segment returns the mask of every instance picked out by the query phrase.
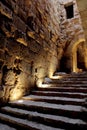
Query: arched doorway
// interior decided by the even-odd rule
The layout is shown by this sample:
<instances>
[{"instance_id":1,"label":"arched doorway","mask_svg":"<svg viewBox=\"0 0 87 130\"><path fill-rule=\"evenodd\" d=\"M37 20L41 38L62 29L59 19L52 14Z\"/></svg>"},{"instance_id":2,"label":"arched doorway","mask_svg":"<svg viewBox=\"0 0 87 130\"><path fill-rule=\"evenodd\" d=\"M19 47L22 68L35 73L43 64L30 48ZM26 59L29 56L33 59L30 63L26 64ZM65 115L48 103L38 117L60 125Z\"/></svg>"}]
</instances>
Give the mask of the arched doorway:
<instances>
[{"instance_id":1,"label":"arched doorway","mask_svg":"<svg viewBox=\"0 0 87 130\"><path fill-rule=\"evenodd\" d=\"M78 57L78 45L80 45L80 44L85 44L85 39L81 39L77 41L75 44L74 43L72 48L72 70L73 72L78 72L78 68L83 69L83 67L81 66L81 64L79 64L78 60L79 61L78 59L80 58ZM84 69L85 69L85 63L84 63ZM84 62L86 62L84 61ZM80 68L81 67L81 68Z\"/></svg>"}]
</instances>

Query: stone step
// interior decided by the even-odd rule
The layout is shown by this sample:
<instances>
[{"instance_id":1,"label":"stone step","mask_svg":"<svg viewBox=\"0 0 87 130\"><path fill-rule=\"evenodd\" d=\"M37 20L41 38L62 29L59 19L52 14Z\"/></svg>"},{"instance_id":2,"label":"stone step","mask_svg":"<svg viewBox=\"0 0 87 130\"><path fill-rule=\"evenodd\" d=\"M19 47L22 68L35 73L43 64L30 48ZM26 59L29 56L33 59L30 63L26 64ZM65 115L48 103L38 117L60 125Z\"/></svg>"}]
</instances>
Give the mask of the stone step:
<instances>
[{"instance_id":1,"label":"stone step","mask_svg":"<svg viewBox=\"0 0 87 130\"><path fill-rule=\"evenodd\" d=\"M87 81L87 77L75 77L77 78L73 77L68 78L70 77L66 78L57 79L53 79L51 80L55 80L66 81Z\"/></svg>"},{"instance_id":2,"label":"stone step","mask_svg":"<svg viewBox=\"0 0 87 130\"><path fill-rule=\"evenodd\" d=\"M16 108L12 109L14 108L9 107L5 107L1 109L1 112L4 113L8 114L10 117L15 115L15 117L18 117L26 120L30 122L31 121L37 122L39 123L43 123L44 125L48 125L48 126L50 125L52 127L56 127L57 129L58 130L59 130L58 127L65 129L73 129L77 128L78 129L83 129L81 128L87 129L87 125L86 122L85 122L82 120L78 119L74 119L62 116L57 116L49 114L44 114L32 111L23 110ZM52 129L55 130L55 128ZM45 130L45 126L44 129Z\"/></svg>"},{"instance_id":3,"label":"stone step","mask_svg":"<svg viewBox=\"0 0 87 130\"><path fill-rule=\"evenodd\" d=\"M64 79L60 78L62 79L57 79L57 77L52 79L49 78L45 78L43 83L45 84L52 83L61 83L74 84L86 84L87 86L87 78L80 78L82 79L78 78L74 79L76 78L72 79L74 78L62 78Z\"/></svg>"},{"instance_id":4,"label":"stone step","mask_svg":"<svg viewBox=\"0 0 87 130\"><path fill-rule=\"evenodd\" d=\"M65 76L57 75L53 75L53 77L61 76L59 77L63 78L76 78L74 79L79 78L87 78L87 74L83 75L73 75L69 74L71 75L63 75Z\"/></svg>"},{"instance_id":5,"label":"stone step","mask_svg":"<svg viewBox=\"0 0 87 130\"><path fill-rule=\"evenodd\" d=\"M55 79L45 78L43 84L68 84L66 85L70 84L69 85L73 84L77 84L80 85L78 84L82 85L80 84L87 86L87 78L84 80L79 78L77 79L66 78L64 79Z\"/></svg>"},{"instance_id":6,"label":"stone step","mask_svg":"<svg viewBox=\"0 0 87 130\"><path fill-rule=\"evenodd\" d=\"M79 85L83 84L81 85L85 84L83 85L87 86L87 78L86 81L79 81L75 80L75 81L68 80L62 81L64 80L53 80L49 82L45 82L48 83L55 84L53 83L62 84L67 84L65 85L70 84L68 85L75 84L81 84Z\"/></svg>"},{"instance_id":7,"label":"stone step","mask_svg":"<svg viewBox=\"0 0 87 130\"><path fill-rule=\"evenodd\" d=\"M87 82L86 84L87 80L86 82L84 81L81 82L77 81L78 82L70 81L62 81L58 80L60 81L56 80L54 81L50 80L52 81L44 82L42 83L40 87L53 87L62 86L69 87L73 86L76 87L74 86L78 87L82 87L80 86L85 87L87 87Z\"/></svg>"},{"instance_id":8,"label":"stone step","mask_svg":"<svg viewBox=\"0 0 87 130\"><path fill-rule=\"evenodd\" d=\"M19 130L17 129L12 127L12 126L4 124L0 122L0 130Z\"/></svg>"},{"instance_id":9,"label":"stone step","mask_svg":"<svg viewBox=\"0 0 87 130\"><path fill-rule=\"evenodd\" d=\"M56 87L49 86L51 87L46 86L44 87L38 87L38 91L50 91L63 92L70 92L74 93L72 92L77 93L77 92L80 93L87 93L87 88L86 87L82 87L82 86L78 88L79 87L73 86L75 87L63 87L59 86L61 87L55 86ZM53 86L54 86L54 85L53 84Z\"/></svg>"},{"instance_id":10,"label":"stone step","mask_svg":"<svg viewBox=\"0 0 87 130\"><path fill-rule=\"evenodd\" d=\"M67 75L71 76L79 76L79 77L83 76L87 76L87 70L86 72L82 73L84 72L80 73L71 73Z\"/></svg>"},{"instance_id":11,"label":"stone step","mask_svg":"<svg viewBox=\"0 0 87 130\"><path fill-rule=\"evenodd\" d=\"M77 87L75 88L79 87L77 88L81 87L85 88L83 87L87 88L87 84L69 84L65 83L67 84L63 83L60 84L56 83L49 83L45 84L40 84L42 85L38 88L45 88L58 87Z\"/></svg>"},{"instance_id":12,"label":"stone step","mask_svg":"<svg viewBox=\"0 0 87 130\"><path fill-rule=\"evenodd\" d=\"M1 113L0 114L0 121L1 121L9 125L10 124L19 130L24 130L22 129L27 130L63 130L59 128L60 129L52 127L41 124L38 122L38 123L31 121L30 121L26 119L18 118L19 114L17 117L9 115L8 115Z\"/></svg>"},{"instance_id":13,"label":"stone step","mask_svg":"<svg viewBox=\"0 0 87 130\"><path fill-rule=\"evenodd\" d=\"M50 114L55 115L64 116L72 118L82 119L87 120L87 109L85 107L73 105L67 105L55 104L44 102L40 102L36 101L38 102L25 100L20 100L18 101L14 101L16 102L9 103L10 107L15 107L23 109L30 111L34 111L45 114Z\"/></svg>"},{"instance_id":14,"label":"stone step","mask_svg":"<svg viewBox=\"0 0 87 130\"><path fill-rule=\"evenodd\" d=\"M49 87L86 87L87 89L87 84L83 84L79 83L80 84L76 83L72 82L74 83L68 83L64 82L66 83L63 82L59 83L55 82L57 83L53 82L52 83L42 84L41 87L46 87L44 86Z\"/></svg>"},{"instance_id":15,"label":"stone step","mask_svg":"<svg viewBox=\"0 0 87 130\"><path fill-rule=\"evenodd\" d=\"M63 73L65 74L56 72L54 75L55 76L70 77L87 77L87 72L75 73L69 73L71 74Z\"/></svg>"},{"instance_id":16,"label":"stone step","mask_svg":"<svg viewBox=\"0 0 87 130\"><path fill-rule=\"evenodd\" d=\"M50 96L57 97L57 96L60 97L64 97L77 98L84 99L82 98L87 98L87 94L86 93L82 93L78 92L80 93L76 92L78 93L74 92L76 93L68 92L62 92L48 91L40 91L36 90L38 91L32 91L31 95L32 93L32 95L43 96ZM51 97L49 97L49 98L50 98Z\"/></svg>"},{"instance_id":17,"label":"stone step","mask_svg":"<svg viewBox=\"0 0 87 130\"><path fill-rule=\"evenodd\" d=\"M50 99L49 96L42 96L28 95L30 96L26 96L21 99L26 100L35 101L42 102L46 102L54 104L59 104L68 105L66 104L71 105L84 105L85 99L75 98L68 98L61 96L63 97L57 97L59 96L56 97L50 96Z\"/></svg>"}]
</instances>

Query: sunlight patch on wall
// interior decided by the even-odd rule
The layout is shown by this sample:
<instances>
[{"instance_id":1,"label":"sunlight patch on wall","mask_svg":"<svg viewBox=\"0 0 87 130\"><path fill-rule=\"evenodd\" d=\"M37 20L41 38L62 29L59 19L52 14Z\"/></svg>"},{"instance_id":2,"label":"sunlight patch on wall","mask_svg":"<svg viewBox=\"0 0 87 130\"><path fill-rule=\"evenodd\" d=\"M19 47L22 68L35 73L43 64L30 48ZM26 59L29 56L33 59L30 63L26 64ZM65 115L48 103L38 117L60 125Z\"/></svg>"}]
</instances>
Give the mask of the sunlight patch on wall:
<instances>
[{"instance_id":1,"label":"sunlight patch on wall","mask_svg":"<svg viewBox=\"0 0 87 130\"><path fill-rule=\"evenodd\" d=\"M22 98L23 93L22 93L21 89L14 89L11 95L10 100L13 101L19 99L21 96Z\"/></svg>"},{"instance_id":2,"label":"sunlight patch on wall","mask_svg":"<svg viewBox=\"0 0 87 130\"><path fill-rule=\"evenodd\" d=\"M60 75L56 76L53 75L51 78L52 79L62 79L64 77Z\"/></svg>"}]
</instances>

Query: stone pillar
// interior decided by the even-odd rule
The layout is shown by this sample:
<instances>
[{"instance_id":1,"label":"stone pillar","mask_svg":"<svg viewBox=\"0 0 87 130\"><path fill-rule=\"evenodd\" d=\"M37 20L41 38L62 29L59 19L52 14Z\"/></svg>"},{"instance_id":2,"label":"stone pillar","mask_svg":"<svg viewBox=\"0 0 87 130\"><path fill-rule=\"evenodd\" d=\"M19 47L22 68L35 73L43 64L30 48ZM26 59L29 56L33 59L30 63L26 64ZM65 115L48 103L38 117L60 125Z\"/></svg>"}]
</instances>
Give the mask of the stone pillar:
<instances>
[{"instance_id":1,"label":"stone pillar","mask_svg":"<svg viewBox=\"0 0 87 130\"><path fill-rule=\"evenodd\" d=\"M72 54L72 70L73 72L77 72L77 48L75 48L74 52Z\"/></svg>"}]
</instances>

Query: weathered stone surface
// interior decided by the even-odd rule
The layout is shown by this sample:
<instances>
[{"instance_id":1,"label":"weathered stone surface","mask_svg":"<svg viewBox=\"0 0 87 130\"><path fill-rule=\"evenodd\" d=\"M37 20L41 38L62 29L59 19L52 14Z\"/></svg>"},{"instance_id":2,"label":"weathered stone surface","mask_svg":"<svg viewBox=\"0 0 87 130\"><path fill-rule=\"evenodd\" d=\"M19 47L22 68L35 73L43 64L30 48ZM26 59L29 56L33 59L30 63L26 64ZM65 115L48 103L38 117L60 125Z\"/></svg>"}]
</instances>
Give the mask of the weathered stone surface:
<instances>
[{"instance_id":1,"label":"weathered stone surface","mask_svg":"<svg viewBox=\"0 0 87 130\"><path fill-rule=\"evenodd\" d=\"M24 33L26 32L26 24L20 19L21 18L16 15L14 15L13 18L13 23L17 29Z\"/></svg>"},{"instance_id":2,"label":"weathered stone surface","mask_svg":"<svg viewBox=\"0 0 87 130\"><path fill-rule=\"evenodd\" d=\"M14 18L12 16L12 11L1 2L0 3L0 13L4 15L10 19Z\"/></svg>"},{"instance_id":3,"label":"weathered stone surface","mask_svg":"<svg viewBox=\"0 0 87 130\"><path fill-rule=\"evenodd\" d=\"M80 15L81 15L81 19L84 31L86 41L85 50L84 49L85 53L84 52L85 55L85 65L87 69L87 1L86 0L80 1L82 0L76 0L77 2L78 7Z\"/></svg>"},{"instance_id":4,"label":"weathered stone surface","mask_svg":"<svg viewBox=\"0 0 87 130\"><path fill-rule=\"evenodd\" d=\"M14 100L20 97L25 94L30 92L31 88L34 86L38 79L42 79L47 75L49 75L51 70L48 68L52 68L52 72L53 74L57 66L57 47L56 45L59 33L59 18L58 20L59 14L58 10L59 2L57 1L51 2L50 0L48 1L45 0L41 1L40 0L36 1L30 0L31 1L25 0L20 0L16 1L12 0L7 0L5 1L0 2L0 16L1 14L0 28L1 32L0 33L1 37L0 42L0 60L2 60L4 64L3 65L0 69L0 75L1 85L3 86L5 95L5 100ZM52 67L48 66L48 64L52 66ZM49 60L49 56L50 54L50 58Z\"/></svg>"}]
</instances>

